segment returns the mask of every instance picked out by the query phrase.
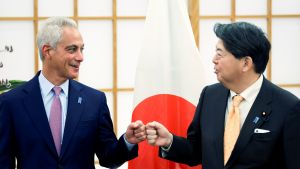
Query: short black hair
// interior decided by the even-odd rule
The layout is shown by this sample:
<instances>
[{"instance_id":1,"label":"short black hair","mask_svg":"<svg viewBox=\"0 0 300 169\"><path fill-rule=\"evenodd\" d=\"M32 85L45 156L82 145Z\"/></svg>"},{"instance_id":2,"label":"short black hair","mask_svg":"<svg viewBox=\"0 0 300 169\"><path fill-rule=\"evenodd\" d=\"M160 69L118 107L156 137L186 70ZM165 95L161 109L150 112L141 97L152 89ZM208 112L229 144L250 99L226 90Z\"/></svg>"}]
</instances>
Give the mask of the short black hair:
<instances>
[{"instance_id":1,"label":"short black hair","mask_svg":"<svg viewBox=\"0 0 300 169\"><path fill-rule=\"evenodd\" d=\"M271 47L271 45L264 32L258 27L252 24L245 22L233 22L235 23L225 24L217 23L214 27L214 31L217 37L222 40L224 45L225 49L234 55L238 59L248 56L252 58L255 68L256 73L260 73L260 74L264 72L269 59L269 55Z\"/></svg>"}]
</instances>

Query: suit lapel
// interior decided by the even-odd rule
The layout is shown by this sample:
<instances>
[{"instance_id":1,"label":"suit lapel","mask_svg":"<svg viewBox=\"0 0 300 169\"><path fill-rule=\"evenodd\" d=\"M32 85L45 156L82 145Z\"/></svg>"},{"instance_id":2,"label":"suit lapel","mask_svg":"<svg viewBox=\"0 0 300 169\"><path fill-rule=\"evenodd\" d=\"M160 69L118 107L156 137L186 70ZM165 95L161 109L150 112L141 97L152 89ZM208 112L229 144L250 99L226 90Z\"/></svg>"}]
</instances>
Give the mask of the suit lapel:
<instances>
[{"instance_id":1,"label":"suit lapel","mask_svg":"<svg viewBox=\"0 0 300 169\"><path fill-rule=\"evenodd\" d=\"M44 106L44 105L41 94L38 78L39 72L32 80L27 83L28 87L24 89L24 92L28 95L24 98L24 102L25 108L34 125L39 132L42 136L49 147L51 152L57 154L56 151L54 142L52 136L51 131L46 113Z\"/></svg>"},{"instance_id":2,"label":"suit lapel","mask_svg":"<svg viewBox=\"0 0 300 169\"><path fill-rule=\"evenodd\" d=\"M218 83L210 86L203 89L197 108L201 108L195 112L202 115L199 115L203 142L209 142L210 147L207 153L210 159L214 159L215 163L214 165L218 168L224 168L223 151L223 140L224 130L225 116L227 104L228 100L229 90L222 85L223 84Z\"/></svg>"},{"instance_id":3,"label":"suit lapel","mask_svg":"<svg viewBox=\"0 0 300 169\"><path fill-rule=\"evenodd\" d=\"M215 126L210 126L215 130L211 133L213 134L216 134L217 140L215 144L215 150L217 157L218 160L215 161L219 163L219 166L223 166L224 164L223 160L224 156L223 150L224 150L223 140L225 121L225 115L227 104L229 92L229 90L223 87L221 89L212 96L215 97L214 100L218 100L218 105L213 105L212 107L212 111L209 111L214 113L213 118L214 116L214 122L211 123Z\"/></svg>"},{"instance_id":4,"label":"suit lapel","mask_svg":"<svg viewBox=\"0 0 300 169\"><path fill-rule=\"evenodd\" d=\"M227 166L231 165L236 158L237 158L247 145L251 138L255 128L259 128L265 121L267 121L269 116L271 112L271 108L269 104L272 100L272 94L270 90L268 88L268 83L269 82L264 79L261 89L251 108L247 117L244 123L239 136L236 144L234 148L231 156L227 164L225 165Z\"/></svg>"},{"instance_id":5,"label":"suit lapel","mask_svg":"<svg viewBox=\"0 0 300 169\"><path fill-rule=\"evenodd\" d=\"M75 81L71 80L70 79L69 90L68 104L67 115L65 125L63 140L61 153L61 157L63 156L66 151L68 145L71 140L71 139L82 114L85 101L85 98L81 92L81 88Z\"/></svg>"}]
</instances>

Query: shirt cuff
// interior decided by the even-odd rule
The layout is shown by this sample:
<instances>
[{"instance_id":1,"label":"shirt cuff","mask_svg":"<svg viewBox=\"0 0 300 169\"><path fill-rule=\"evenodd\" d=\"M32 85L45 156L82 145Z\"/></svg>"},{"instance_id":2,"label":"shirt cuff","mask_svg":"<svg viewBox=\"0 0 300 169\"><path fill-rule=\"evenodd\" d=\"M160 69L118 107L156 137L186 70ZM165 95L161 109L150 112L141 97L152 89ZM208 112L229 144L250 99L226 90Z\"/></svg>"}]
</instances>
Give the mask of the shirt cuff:
<instances>
[{"instance_id":1,"label":"shirt cuff","mask_svg":"<svg viewBox=\"0 0 300 169\"><path fill-rule=\"evenodd\" d=\"M162 157L165 158L167 155L172 145L173 141L173 139L171 143L168 147L161 147L162 151L161 152Z\"/></svg>"},{"instance_id":2,"label":"shirt cuff","mask_svg":"<svg viewBox=\"0 0 300 169\"><path fill-rule=\"evenodd\" d=\"M123 136L123 138L126 144L128 150L131 151L135 145L136 144L132 144L127 141L125 137L125 133Z\"/></svg>"},{"instance_id":3,"label":"shirt cuff","mask_svg":"<svg viewBox=\"0 0 300 169\"><path fill-rule=\"evenodd\" d=\"M171 144L167 147L161 147L161 148L164 152L168 152L170 149L172 145L172 141Z\"/></svg>"}]
</instances>

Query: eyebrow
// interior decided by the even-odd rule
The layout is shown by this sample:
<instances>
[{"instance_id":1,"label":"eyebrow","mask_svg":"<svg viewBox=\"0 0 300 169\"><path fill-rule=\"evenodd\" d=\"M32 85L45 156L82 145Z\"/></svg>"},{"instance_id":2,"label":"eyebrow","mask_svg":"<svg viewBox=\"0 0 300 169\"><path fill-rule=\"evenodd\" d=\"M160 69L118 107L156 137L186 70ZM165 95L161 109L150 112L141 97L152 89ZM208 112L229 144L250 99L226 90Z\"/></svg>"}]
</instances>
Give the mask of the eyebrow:
<instances>
[{"instance_id":1,"label":"eyebrow","mask_svg":"<svg viewBox=\"0 0 300 169\"><path fill-rule=\"evenodd\" d=\"M216 47L216 51L224 52L224 50L220 49L222 48Z\"/></svg>"},{"instance_id":2,"label":"eyebrow","mask_svg":"<svg viewBox=\"0 0 300 169\"><path fill-rule=\"evenodd\" d=\"M73 44L74 45L69 45L65 47L65 49L74 48L78 48L78 46Z\"/></svg>"},{"instance_id":3,"label":"eyebrow","mask_svg":"<svg viewBox=\"0 0 300 169\"><path fill-rule=\"evenodd\" d=\"M75 48L79 48L79 46L78 46L74 44L70 45L69 45L64 48L65 49ZM84 44L80 47L80 48L83 48L84 46Z\"/></svg>"}]
</instances>

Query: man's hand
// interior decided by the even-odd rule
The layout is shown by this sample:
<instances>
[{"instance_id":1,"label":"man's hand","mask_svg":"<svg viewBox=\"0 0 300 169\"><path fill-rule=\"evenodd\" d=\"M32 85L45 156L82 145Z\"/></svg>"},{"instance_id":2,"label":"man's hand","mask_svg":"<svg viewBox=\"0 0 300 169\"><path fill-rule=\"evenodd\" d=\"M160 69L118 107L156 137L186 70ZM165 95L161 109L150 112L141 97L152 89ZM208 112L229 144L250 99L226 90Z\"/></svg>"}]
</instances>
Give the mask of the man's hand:
<instances>
[{"instance_id":1,"label":"man's hand","mask_svg":"<svg viewBox=\"0 0 300 169\"><path fill-rule=\"evenodd\" d=\"M167 128L161 124L155 121L154 121L147 124L146 127L147 140L150 145L159 146L166 148L168 148L171 144L173 140L173 135L169 132Z\"/></svg>"},{"instance_id":2,"label":"man's hand","mask_svg":"<svg viewBox=\"0 0 300 169\"><path fill-rule=\"evenodd\" d=\"M127 141L132 144L136 144L146 139L145 126L142 121L138 120L136 122L132 122L127 128L125 135L125 137L126 141Z\"/></svg>"}]
</instances>

